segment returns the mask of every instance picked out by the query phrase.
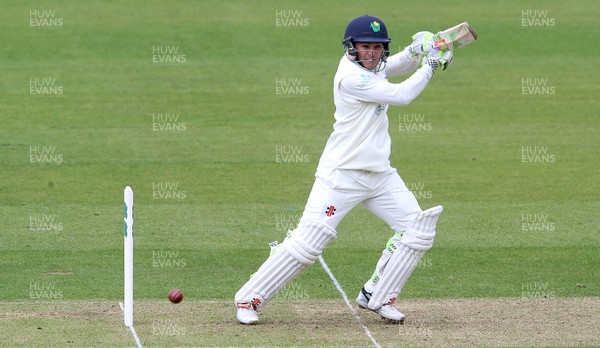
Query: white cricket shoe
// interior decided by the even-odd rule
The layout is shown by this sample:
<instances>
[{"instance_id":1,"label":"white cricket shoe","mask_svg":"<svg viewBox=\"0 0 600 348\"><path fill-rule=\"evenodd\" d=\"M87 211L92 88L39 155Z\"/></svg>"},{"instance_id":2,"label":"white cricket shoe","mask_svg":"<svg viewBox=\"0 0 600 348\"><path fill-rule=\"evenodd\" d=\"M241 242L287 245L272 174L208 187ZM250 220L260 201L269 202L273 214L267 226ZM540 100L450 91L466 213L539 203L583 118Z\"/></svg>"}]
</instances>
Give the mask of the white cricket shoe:
<instances>
[{"instance_id":1,"label":"white cricket shoe","mask_svg":"<svg viewBox=\"0 0 600 348\"><path fill-rule=\"evenodd\" d=\"M247 302L246 302L236 304L237 308L237 312L236 316L239 322L246 325L252 325L258 323L259 319L258 314L255 308L255 306Z\"/></svg>"},{"instance_id":2,"label":"white cricket shoe","mask_svg":"<svg viewBox=\"0 0 600 348\"><path fill-rule=\"evenodd\" d=\"M368 307L368 303L372 293L368 293L363 287L356 299L356 303L362 308L371 310L380 315L382 318L401 323L405 320L405 315L392 305L394 301L383 305L380 308L373 310Z\"/></svg>"}]
</instances>

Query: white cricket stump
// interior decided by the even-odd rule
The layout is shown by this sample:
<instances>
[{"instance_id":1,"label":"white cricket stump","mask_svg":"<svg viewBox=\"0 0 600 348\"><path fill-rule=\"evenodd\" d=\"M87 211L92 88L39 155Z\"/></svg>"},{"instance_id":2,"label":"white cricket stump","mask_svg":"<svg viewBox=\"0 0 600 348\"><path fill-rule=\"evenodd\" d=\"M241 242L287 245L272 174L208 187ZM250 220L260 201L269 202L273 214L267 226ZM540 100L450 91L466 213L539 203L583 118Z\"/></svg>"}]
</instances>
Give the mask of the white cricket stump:
<instances>
[{"instance_id":1,"label":"white cricket stump","mask_svg":"<svg viewBox=\"0 0 600 348\"><path fill-rule=\"evenodd\" d=\"M133 204L133 192L130 186L127 186L124 190L124 302L119 304L123 312L123 317L124 323L131 331L138 348L142 348L143 347L133 325L133 217L134 213Z\"/></svg>"},{"instance_id":2,"label":"white cricket stump","mask_svg":"<svg viewBox=\"0 0 600 348\"><path fill-rule=\"evenodd\" d=\"M124 320L124 324L129 327L133 327L133 192L131 187L127 186L124 191L124 301L123 306Z\"/></svg>"}]
</instances>

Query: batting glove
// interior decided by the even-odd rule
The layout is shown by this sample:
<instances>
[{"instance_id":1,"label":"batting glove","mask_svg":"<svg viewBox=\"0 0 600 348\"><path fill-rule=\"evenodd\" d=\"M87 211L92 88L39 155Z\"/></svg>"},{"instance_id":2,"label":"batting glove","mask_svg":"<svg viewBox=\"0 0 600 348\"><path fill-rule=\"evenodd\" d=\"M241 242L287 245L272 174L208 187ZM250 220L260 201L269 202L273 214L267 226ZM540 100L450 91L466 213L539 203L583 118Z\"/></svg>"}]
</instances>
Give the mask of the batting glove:
<instances>
[{"instance_id":1,"label":"batting glove","mask_svg":"<svg viewBox=\"0 0 600 348\"><path fill-rule=\"evenodd\" d=\"M434 49L434 34L430 32L426 31L422 31L417 33L412 36L413 41L409 47L409 53L414 56L424 56L429 52Z\"/></svg>"},{"instance_id":2,"label":"batting glove","mask_svg":"<svg viewBox=\"0 0 600 348\"><path fill-rule=\"evenodd\" d=\"M434 72L439 68L443 70L447 69L451 64L453 60L453 54L451 50L446 51L432 50L422 59L422 65L429 65Z\"/></svg>"}]
</instances>

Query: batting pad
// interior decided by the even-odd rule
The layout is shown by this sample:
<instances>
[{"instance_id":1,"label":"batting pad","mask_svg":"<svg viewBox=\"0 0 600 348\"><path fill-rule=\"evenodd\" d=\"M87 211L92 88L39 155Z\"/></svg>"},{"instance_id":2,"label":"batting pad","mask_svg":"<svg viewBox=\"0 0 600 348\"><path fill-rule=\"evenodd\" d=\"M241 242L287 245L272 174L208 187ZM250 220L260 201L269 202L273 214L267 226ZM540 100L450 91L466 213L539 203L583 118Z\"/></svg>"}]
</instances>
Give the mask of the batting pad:
<instances>
[{"instance_id":1,"label":"batting pad","mask_svg":"<svg viewBox=\"0 0 600 348\"><path fill-rule=\"evenodd\" d=\"M443 206L438 206L428 209L420 213L406 230L401 239L401 243L416 250L427 251L433 246L433 242L436 233L435 228L438 220L443 210Z\"/></svg>"},{"instance_id":2,"label":"batting pad","mask_svg":"<svg viewBox=\"0 0 600 348\"><path fill-rule=\"evenodd\" d=\"M443 210L443 206L436 206L420 213L410 226L404 233L397 248L388 261L376 285L368 305L369 309L378 309L384 304L393 302L400 293L403 287L410 276L427 250L431 249L435 235L435 228L438 219Z\"/></svg>"},{"instance_id":3,"label":"batting pad","mask_svg":"<svg viewBox=\"0 0 600 348\"><path fill-rule=\"evenodd\" d=\"M369 309L378 309L384 304L389 303L394 301L410 276L418 264L425 251L418 251L401 244L390 259L383 274L382 274L368 303Z\"/></svg>"},{"instance_id":4,"label":"batting pad","mask_svg":"<svg viewBox=\"0 0 600 348\"><path fill-rule=\"evenodd\" d=\"M382 252L382 254L376 265L375 270L370 279L366 282L364 286L365 290L369 293L373 293L375 286L379 280L381 274L383 274L386 266L389 260L400 243L403 232L396 232L388 241L385 248Z\"/></svg>"},{"instance_id":5,"label":"batting pad","mask_svg":"<svg viewBox=\"0 0 600 348\"><path fill-rule=\"evenodd\" d=\"M338 236L335 230L325 224L315 221L308 221L300 224L293 232L291 236L278 246L276 251L266 260L248 282L235 294L235 303L248 302L254 304L259 312L263 304L271 299L301 272L314 263L328 244Z\"/></svg>"}]
</instances>

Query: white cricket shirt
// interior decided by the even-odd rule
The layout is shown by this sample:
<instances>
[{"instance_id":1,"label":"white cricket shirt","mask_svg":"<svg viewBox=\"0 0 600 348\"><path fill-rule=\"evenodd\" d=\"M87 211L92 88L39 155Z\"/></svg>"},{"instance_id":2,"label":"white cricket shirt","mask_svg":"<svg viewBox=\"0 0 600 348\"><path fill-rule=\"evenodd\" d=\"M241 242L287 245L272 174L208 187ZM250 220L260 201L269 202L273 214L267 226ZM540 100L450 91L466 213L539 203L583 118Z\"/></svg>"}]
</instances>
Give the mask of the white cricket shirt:
<instances>
[{"instance_id":1,"label":"white cricket shirt","mask_svg":"<svg viewBox=\"0 0 600 348\"><path fill-rule=\"evenodd\" d=\"M333 131L326 144L317 168L317 174L329 175L334 169L366 170L377 172L388 171L391 167L389 159L391 149L391 141L388 128L387 105L406 105L415 99L423 90L434 73L428 65L424 65L405 81L395 84L387 81L387 76L397 76L413 71L419 65L420 59L412 56L405 50L388 58L385 70L375 73L361 68L345 56L341 59L334 80L334 103L336 107Z\"/></svg>"}]
</instances>

